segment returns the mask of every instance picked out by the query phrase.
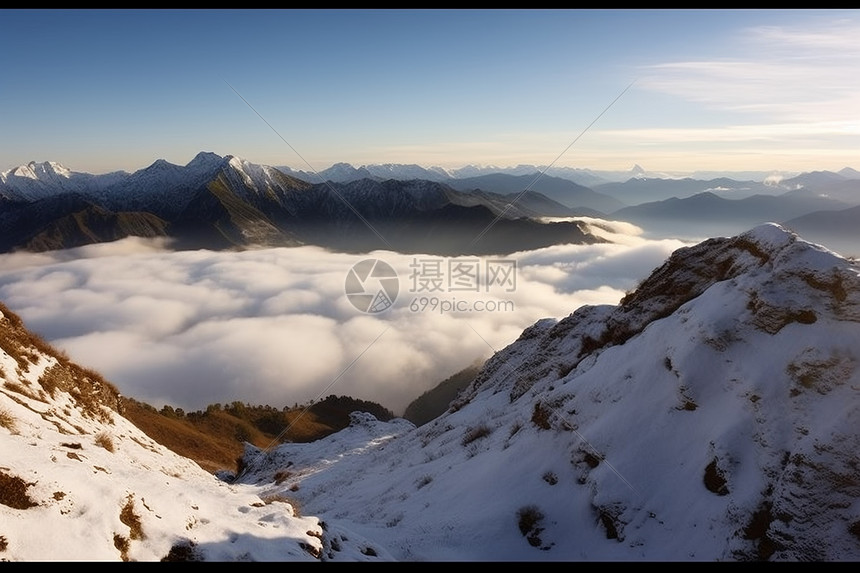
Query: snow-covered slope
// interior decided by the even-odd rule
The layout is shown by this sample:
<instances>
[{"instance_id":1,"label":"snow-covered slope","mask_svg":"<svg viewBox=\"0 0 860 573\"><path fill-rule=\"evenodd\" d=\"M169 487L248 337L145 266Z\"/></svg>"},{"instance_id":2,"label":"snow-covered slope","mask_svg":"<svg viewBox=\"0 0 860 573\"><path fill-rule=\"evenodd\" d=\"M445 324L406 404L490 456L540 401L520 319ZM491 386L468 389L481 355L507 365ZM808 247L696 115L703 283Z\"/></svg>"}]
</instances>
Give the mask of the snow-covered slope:
<instances>
[{"instance_id":1,"label":"snow-covered slope","mask_svg":"<svg viewBox=\"0 0 860 573\"><path fill-rule=\"evenodd\" d=\"M284 445L269 453L248 450L248 469L240 481L267 482L279 471L283 482L268 488L272 495L291 490L307 511L378 540L399 560L857 560L860 556L860 370L860 279L857 267L828 251L800 240L777 225L765 225L733 238L717 238L677 252L618 306L583 307L563 320L542 319L494 357L443 417L416 429L367 421L314 445Z\"/></svg>"},{"instance_id":2,"label":"snow-covered slope","mask_svg":"<svg viewBox=\"0 0 860 573\"><path fill-rule=\"evenodd\" d=\"M351 427L312 444L286 444L264 451L248 446L238 475L209 476L193 463L161 448L111 409L116 395L95 376L53 356L22 332L16 317L0 318L0 434L4 455L0 468L0 560L113 559L158 560L169 555L209 560L598 561L857 561L860 555L860 270L856 265L775 225L764 225L732 238L716 238L677 251L617 305L586 306L561 319L541 319L491 358L444 415L419 427L403 420L382 423L366 413L353 413Z\"/></svg>"},{"instance_id":3,"label":"snow-covered slope","mask_svg":"<svg viewBox=\"0 0 860 573\"><path fill-rule=\"evenodd\" d=\"M85 173L75 172L56 162L32 162L0 173L0 197L15 201L35 201L61 193L79 193L98 192L126 178L128 174L124 172L118 172L100 175Z\"/></svg>"},{"instance_id":4,"label":"snow-covered slope","mask_svg":"<svg viewBox=\"0 0 860 573\"><path fill-rule=\"evenodd\" d=\"M28 333L15 315L0 310L0 400L0 561L108 560L147 561L172 560L241 561L316 561L321 557L323 525L316 517L302 515L286 496L261 496L260 486L225 483L197 465L159 445L122 417L116 391L96 374L76 366ZM365 555L368 547L356 536L355 543L342 545L349 560L386 558L380 551L378 556Z\"/></svg>"}]
</instances>

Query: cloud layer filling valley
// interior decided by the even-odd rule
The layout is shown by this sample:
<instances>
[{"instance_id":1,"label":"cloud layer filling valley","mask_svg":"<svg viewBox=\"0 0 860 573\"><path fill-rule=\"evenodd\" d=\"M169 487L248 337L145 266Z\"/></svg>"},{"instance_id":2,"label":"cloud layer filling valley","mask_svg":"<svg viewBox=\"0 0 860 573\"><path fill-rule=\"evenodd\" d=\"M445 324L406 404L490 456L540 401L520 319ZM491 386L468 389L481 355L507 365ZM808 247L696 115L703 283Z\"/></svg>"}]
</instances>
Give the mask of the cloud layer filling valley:
<instances>
[{"instance_id":1,"label":"cloud layer filling valley","mask_svg":"<svg viewBox=\"0 0 860 573\"><path fill-rule=\"evenodd\" d=\"M238 401L284 407L335 394L376 401L400 416L408 403L450 375L514 341L525 328L544 317L562 318L584 304L614 304L684 242L676 240L647 240L636 235L636 228L618 225L613 244L557 246L504 257L516 261L516 290L509 292L502 288L472 292L417 292L410 281L410 264L422 261L453 262L450 258L377 252L361 256L333 253L314 247L266 249L237 252L191 251L172 252L164 243L133 239L50 253L18 253L0 256L0 300L23 318L27 326L82 365L98 370L125 394L158 407L167 404L193 412L210 404ZM344 279L353 265L364 258L379 258L395 267L401 288L393 306L383 313L366 314L353 307L344 293ZM514 309L454 314L427 306L422 313L410 309L410 304L422 297L472 302L512 301Z\"/></svg>"}]
</instances>

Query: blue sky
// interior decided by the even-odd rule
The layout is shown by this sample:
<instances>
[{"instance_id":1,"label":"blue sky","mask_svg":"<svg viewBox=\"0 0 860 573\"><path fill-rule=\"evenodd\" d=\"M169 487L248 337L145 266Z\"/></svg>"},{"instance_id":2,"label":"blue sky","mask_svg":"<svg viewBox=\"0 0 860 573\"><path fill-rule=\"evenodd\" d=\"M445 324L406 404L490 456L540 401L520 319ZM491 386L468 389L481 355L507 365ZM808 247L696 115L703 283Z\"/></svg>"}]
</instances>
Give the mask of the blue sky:
<instances>
[{"instance_id":1,"label":"blue sky","mask_svg":"<svg viewBox=\"0 0 860 573\"><path fill-rule=\"evenodd\" d=\"M184 165L199 151L238 155L254 162L319 170L336 163L415 163L456 168L468 164L508 166L520 163L625 170L636 164L662 171L727 170L796 171L860 166L860 11L812 10L352 10L151 10L0 10L0 171L31 161L57 161L76 171L138 170L161 158Z\"/></svg>"}]
</instances>

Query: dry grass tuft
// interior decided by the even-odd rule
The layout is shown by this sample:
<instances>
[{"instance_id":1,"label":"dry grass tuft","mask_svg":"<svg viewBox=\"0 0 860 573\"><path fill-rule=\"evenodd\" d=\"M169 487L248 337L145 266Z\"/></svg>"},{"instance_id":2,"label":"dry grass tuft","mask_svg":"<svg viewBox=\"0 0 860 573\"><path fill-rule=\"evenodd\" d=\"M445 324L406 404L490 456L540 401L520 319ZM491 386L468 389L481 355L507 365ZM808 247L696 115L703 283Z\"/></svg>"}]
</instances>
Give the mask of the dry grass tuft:
<instances>
[{"instance_id":1,"label":"dry grass tuft","mask_svg":"<svg viewBox=\"0 0 860 573\"><path fill-rule=\"evenodd\" d=\"M165 557L160 560L163 562L196 562L201 560L197 552L196 545L193 541L188 540L184 540L174 544Z\"/></svg>"},{"instance_id":2,"label":"dry grass tuft","mask_svg":"<svg viewBox=\"0 0 860 573\"><path fill-rule=\"evenodd\" d=\"M522 534L532 546L537 547L543 544L539 536L543 529L540 525L545 516L536 505L529 505L520 508L517 512L517 521L519 529Z\"/></svg>"},{"instance_id":3,"label":"dry grass tuft","mask_svg":"<svg viewBox=\"0 0 860 573\"><path fill-rule=\"evenodd\" d=\"M129 494L125 504L120 513L120 518L121 522L128 526L130 530L130 539L135 540L140 540L145 539L145 537L140 519L140 516L135 513L133 494Z\"/></svg>"},{"instance_id":4,"label":"dry grass tuft","mask_svg":"<svg viewBox=\"0 0 860 573\"><path fill-rule=\"evenodd\" d=\"M552 428L550 421L552 411L540 402L535 402L531 420L540 429L548 430Z\"/></svg>"},{"instance_id":5,"label":"dry grass tuft","mask_svg":"<svg viewBox=\"0 0 860 573\"><path fill-rule=\"evenodd\" d=\"M14 433L16 430L15 418L8 410L4 408L0 408L0 427L3 427Z\"/></svg>"},{"instance_id":6,"label":"dry grass tuft","mask_svg":"<svg viewBox=\"0 0 860 573\"><path fill-rule=\"evenodd\" d=\"M15 382L7 380L3 383L3 387L11 391L22 395L29 398L38 399L33 393L28 390L26 386L25 386L19 382Z\"/></svg>"},{"instance_id":7,"label":"dry grass tuft","mask_svg":"<svg viewBox=\"0 0 860 573\"><path fill-rule=\"evenodd\" d=\"M128 551L130 547L130 541L122 535L118 534L114 534L113 540L114 542L114 546L120 551L120 555L123 562L128 562L129 560Z\"/></svg>"},{"instance_id":8,"label":"dry grass tuft","mask_svg":"<svg viewBox=\"0 0 860 573\"><path fill-rule=\"evenodd\" d=\"M38 382L47 393L54 399L57 390L63 387L68 387L68 384L64 384L64 379L67 375L66 370L61 364L55 364L45 370L38 380Z\"/></svg>"},{"instance_id":9,"label":"dry grass tuft","mask_svg":"<svg viewBox=\"0 0 860 573\"><path fill-rule=\"evenodd\" d=\"M31 499L27 493L27 489L31 486L36 484L26 482L18 476L10 475L0 471L0 503L14 509L27 509L37 506L37 502Z\"/></svg>"},{"instance_id":10,"label":"dry grass tuft","mask_svg":"<svg viewBox=\"0 0 860 573\"><path fill-rule=\"evenodd\" d=\"M113 420L109 410L119 411L120 404L119 391L98 372L88 368L83 368L70 363L71 376L76 381L69 393L84 413L93 419L112 424Z\"/></svg>"},{"instance_id":11,"label":"dry grass tuft","mask_svg":"<svg viewBox=\"0 0 860 573\"><path fill-rule=\"evenodd\" d=\"M95 443L108 451L112 453L115 452L115 446L112 437L108 433L103 431L99 433L95 436Z\"/></svg>"},{"instance_id":12,"label":"dry grass tuft","mask_svg":"<svg viewBox=\"0 0 860 573\"><path fill-rule=\"evenodd\" d=\"M727 481L723 473L719 467L717 458L714 458L708 465L705 470L704 477L704 484L708 490L720 496L728 495L729 491L727 487Z\"/></svg>"},{"instance_id":13,"label":"dry grass tuft","mask_svg":"<svg viewBox=\"0 0 860 573\"><path fill-rule=\"evenodd\" d=\"M269 505L273 503L283 503L288 505L292 508L293 516L300 517L300 504L294 499L281 494L274 494L261 498L265 505Z\"/></svg>"},{"instance_id":14,"label":"dry grass tuft","mask_svg":"<svg viewBox=\"0 0 860 573\"><path fill-rule=\"evenodd\" d=\"M468 428L463 438L462 443L465 446L481 438L487 437L492 433L492 429L484 423L478 426Z\"/></svg>"}]
</instances>

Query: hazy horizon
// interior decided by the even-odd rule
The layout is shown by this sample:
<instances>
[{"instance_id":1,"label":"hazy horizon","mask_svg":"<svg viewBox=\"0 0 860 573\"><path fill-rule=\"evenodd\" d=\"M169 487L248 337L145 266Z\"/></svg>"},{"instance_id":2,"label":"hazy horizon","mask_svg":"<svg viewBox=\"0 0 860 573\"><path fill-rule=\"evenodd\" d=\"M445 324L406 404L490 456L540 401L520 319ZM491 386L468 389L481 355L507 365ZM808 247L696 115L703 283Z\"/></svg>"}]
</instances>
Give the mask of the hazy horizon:
<instances>
[{"instance_id":1,"label":"hazy horizon","mask_svg":"<svg viewBox=\"0 0 860 573\"><path fill-rule=\"evenodd\" d=\"M598 176L602 174L615 176L636 171L641 169L650 176L668 178L681 178L700 175L717 177L722 176L730 177L735 176L757 181L776 180L811 172L831 171L827 169L813 167L808 170L754 170L722 169L718 170L696 169L690 171L676 170L652 171L645 165L633 162L627 169L596 169L585 165L571 166L560 166L556 164L538 164L522 163L502 165L467 162L446 167L438 165L396 162L370 162L354 164L344 161L338 161L316 168L307 165L267 164L227 151L219 152L208 149L201 149L184 158L177 157L174 161L169 161L164 157L157 157L151 162L128 169L98 173L81 169L50 158L34 159L20 164L0 166L0 173L11 172L20 167L34 163L39 164L48 162L58 164L74 173L94 175L109 175L115 173L124 173L131 174L149 167L157 161L167 161L172 164L182 167L187 166L199 153L213 153L222 157L234 156L251 163L281 169L286 171L303 172L310 175L315 175L327 169L342 165L348 165L355 168L386 166L416 166L427 170L444 169L448 174L472 168L488 172L518 172L525 167L535 167L535 172L544 175L552 175L552 169L571 169L589 172ZM860 170L855 168L853 164L846 164L840 168L832 170L834 173L847 169Z\"/></svg>"}]
</instances>

